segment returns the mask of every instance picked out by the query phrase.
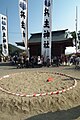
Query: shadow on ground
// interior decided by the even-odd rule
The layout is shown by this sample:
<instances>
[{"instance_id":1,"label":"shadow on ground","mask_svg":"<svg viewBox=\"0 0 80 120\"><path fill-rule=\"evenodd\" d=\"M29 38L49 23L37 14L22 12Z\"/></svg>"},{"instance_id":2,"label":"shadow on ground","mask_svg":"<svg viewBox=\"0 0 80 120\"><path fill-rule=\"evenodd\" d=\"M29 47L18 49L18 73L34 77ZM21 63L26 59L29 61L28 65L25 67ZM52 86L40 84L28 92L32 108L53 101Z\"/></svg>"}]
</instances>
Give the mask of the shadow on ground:
<instances>
[{"instance_id":1,"label":"shadow on ground","mask_svg":"<svg viewBox=\"0 0 80 120\"><path fill-rule=\"evenodd\" d=\"M13 65L9 62L0 62L0 66L10 66Z\"/></svg>"},{"instance_id":2,"label":"shadow on ground","mask_svg":"<svg viewBox=\"0 0 80 120\"><path fill-rule=\"evenodd\" d=\"M80 117L80 106L78 106L67 110L65 110L60 111L45 113L46 114L41 114L28 118L23 120L75 120Z\"/></svg>"},{"instance_id":3,"label":"shadow on ground","mask_svg":"<svg viewBox=\"0 0 80 120\"><path fill-rule=\"evenodd\" d=\"M71 66L67 67L69 66L64 67L64 69L69 70L80 71L80 67L75 68L75 65Z\"/></svg>"}]
</instances>

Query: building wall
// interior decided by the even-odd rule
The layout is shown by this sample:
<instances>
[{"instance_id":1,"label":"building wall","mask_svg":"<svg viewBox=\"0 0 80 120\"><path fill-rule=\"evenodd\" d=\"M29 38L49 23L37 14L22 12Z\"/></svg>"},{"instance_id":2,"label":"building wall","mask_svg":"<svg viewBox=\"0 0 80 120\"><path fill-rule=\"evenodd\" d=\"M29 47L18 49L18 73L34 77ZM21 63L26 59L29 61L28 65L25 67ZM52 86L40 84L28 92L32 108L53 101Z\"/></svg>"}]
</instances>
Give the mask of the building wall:
<instances>
[{"instance_id":1,"label":"building wall","mask_svg":"<svg viewBox=\"0 0 80 120\"><path fill-rule=\"evenodd\" d=\"M41 43L31 43L33 44L29 44L30 52L30 56L41 56Z\"/></svg>"},{"instance_id":2,"label":"building wall","mask_svg":"<svg viewBox=\"0 0 80 120\"><path fill-rule=\"evenodd\" d=\"M52 42L51 52L51 56L54 56L52 57L57 56L62 56L60 55L65 54L65 48L69 46L72 46L73 45L72 40L68 39L70 40L64 41L60 42L62 41L58 42ZM41 43L39 42L35 43L29 43L30 53L31 56L41 56Z\"/></svg>"}]
</instances>

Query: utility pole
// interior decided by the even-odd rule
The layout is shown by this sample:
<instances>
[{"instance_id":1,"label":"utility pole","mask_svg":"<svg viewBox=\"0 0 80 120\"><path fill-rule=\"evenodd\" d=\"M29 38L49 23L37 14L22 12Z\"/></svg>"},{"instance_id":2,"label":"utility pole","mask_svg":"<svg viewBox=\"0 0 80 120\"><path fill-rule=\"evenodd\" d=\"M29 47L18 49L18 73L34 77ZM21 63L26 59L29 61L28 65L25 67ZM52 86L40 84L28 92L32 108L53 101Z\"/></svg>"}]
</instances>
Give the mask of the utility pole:
<instances>
[{"instance_id":1,"label":"utility pole","mask_svg":"<svg viewBox=\"0 0 80 120\"><path fill-rule=\"evenodd\" d=\"M76 44L76 54L79 46L78 33L77 35L78 30L77 32L78 19L78 10L76 5L76 20L75 18L76 24L76 39L75 44L76 42L75 46Z\"/></svg>"}]
</instances>

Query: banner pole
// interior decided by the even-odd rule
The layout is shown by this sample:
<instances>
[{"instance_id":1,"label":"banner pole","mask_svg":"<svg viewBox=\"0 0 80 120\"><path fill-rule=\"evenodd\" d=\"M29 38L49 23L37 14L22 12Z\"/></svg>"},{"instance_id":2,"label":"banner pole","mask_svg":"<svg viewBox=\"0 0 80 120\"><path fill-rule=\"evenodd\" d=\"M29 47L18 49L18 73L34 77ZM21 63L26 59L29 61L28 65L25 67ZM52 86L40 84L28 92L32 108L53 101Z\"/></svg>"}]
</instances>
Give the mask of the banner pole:
<instances>
[{"instance_id":1,"label":"banner pole","mask_svg":"<svg viewBox=\"0 0 80 120\"><path fill-rule=\"evenodd\" d=\"M8 51L8 57L9 55L9 43L8 45L9 41L8 37L9 39L8 34L8 11L6 7L6 11L7 23L7 45L8 49L7 47Z\"/></svg>"},{"instance_id":2,"label":"banner pole","mask_svg":"<svg viewBox=\"0 0 80 120\"><path fill-rule=\"evenodd\" d=\"M28 0L26 0L27 5L26 3L27 7L27 8L26 11L27 9L26 16L26 35L25 46L25 50L27 53L28 49Z\"/></svg>"}]
</instances>

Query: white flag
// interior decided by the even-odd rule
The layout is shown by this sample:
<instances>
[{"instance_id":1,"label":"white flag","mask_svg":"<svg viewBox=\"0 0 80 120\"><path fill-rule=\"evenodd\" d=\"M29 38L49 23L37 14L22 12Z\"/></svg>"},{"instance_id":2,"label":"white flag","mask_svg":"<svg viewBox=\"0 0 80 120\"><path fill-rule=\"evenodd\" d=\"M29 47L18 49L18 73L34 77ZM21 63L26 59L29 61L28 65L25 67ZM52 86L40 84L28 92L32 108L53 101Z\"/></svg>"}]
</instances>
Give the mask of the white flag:
<instances>
[{"instance_id":1,"label":"white flag","mask_svg":"<svg viewBox=\"0 0 80 120\"><path fill-rule=\"evenodd\" d=\"M19 0L19 11L20 21L20 25L22 37L22 40L24 43L27 50L27 1L25 0Z\"/></svg>"},{"instance_id":2,"label":"white flag","mask_svg":"<svg viewBox=\"0 0 80 120\"><path fill-rule=\"evenodd\" d=\"M7 16L1 14L0 18L1 16L1 34L2 48L2 53L4 56L8 56L8 32L7 28L8 30L7 25Z\"/></svg>"},{"instance_id":3,"label":"white flag","mask_svg":"<svg viewBox=\"0 0 80 120\"><path fill-rule=\"evenodd\" d=\"M52 0L44 0L43 9L43 24L42 37L41 51L41 52L45 59L48 57L50 60L51 62L51 38L52 34L51 36L52 26Z\"/></svg>"}]
</instances>

